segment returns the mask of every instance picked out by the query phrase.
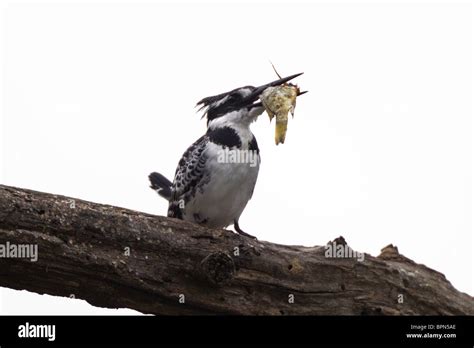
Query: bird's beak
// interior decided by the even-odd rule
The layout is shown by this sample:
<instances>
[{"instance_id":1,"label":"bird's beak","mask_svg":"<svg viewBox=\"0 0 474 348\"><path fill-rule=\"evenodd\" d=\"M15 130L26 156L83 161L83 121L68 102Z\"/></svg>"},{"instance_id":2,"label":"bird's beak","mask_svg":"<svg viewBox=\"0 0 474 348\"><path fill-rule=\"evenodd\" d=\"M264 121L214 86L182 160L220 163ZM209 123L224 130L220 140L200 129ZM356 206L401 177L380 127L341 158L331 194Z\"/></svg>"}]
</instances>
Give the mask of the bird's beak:
<instances>
[{"instance_id":1,"label":"bird's beak","mask_svg":"<svg viewBox=\"0 0 474 348\"><path fill-rule=\"evenodd\" d=\"M272 87L281 85L303 74L304 73L299 73L283 78L279 79L264 85L255 88L252 92L246 99L249 104L252 103L257 100L263 91L269 87ZM308 91L305 91L298 94L299 95L306 93Z\"/></svg>"}]
</instances>

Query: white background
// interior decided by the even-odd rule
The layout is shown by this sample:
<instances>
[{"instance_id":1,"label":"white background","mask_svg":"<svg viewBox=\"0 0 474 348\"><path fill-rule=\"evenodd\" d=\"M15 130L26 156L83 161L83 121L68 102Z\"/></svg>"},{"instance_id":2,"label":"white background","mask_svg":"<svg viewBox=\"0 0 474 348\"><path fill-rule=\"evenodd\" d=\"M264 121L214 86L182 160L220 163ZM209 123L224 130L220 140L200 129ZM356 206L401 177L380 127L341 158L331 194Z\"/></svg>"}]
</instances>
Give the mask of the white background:
<instances>
[{"instance_id":1,"label":"white background","mask_svg":"<svg viewBox=\"0 0 474 348\"><path fill-rule=\"evenodd\" d=\"M472 187L472 3L450 3L292 3L250 2L237 4L133 2L72 3L2 2L1 25L2 92L1 183L80 198L162 215L166 213L167 204L148 188L147 174L156 170L171 178L183 151L205 132L205 123L193 107L199 99L247 84L259 85L276 79L269 60L274 63L282 76L305 71L297 81L309 93L299 99L294 120L290 119L286 143L275 147L273 139L274 127L264 115L252 126L261 148L262 166L254 195L241 218L241 227L261 239L283 244L322 245L342 234L354 249L376 255L387 244L394 243L405 256L444 273L457 289L473 295ZM98 309L81 301L0 289L0 314L89 314L130 313L134 311Z\"/></svg>"}]
</instances>

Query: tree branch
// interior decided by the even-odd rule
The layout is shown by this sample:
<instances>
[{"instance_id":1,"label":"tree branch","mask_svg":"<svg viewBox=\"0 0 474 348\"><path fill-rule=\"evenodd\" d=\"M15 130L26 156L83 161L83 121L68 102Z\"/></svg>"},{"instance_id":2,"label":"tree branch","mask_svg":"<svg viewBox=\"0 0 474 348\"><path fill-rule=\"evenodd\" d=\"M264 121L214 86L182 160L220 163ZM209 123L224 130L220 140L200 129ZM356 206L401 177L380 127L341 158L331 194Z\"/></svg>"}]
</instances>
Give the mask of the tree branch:
<instances>
[{"instance_id":1,"label":"tree branch","mask_svg":"<svg viewBox=\"0 0 474 348\"><path fill-rule=\"evenodd\" d=\"M178 315L183 314L351 315L370 314L474 315L474 302L471 296L457 291L442 274L418 264L399 254L395 247L389 246L377 258L366 254L362 263L353 258L326 258L324 246L309 247L281 245L249 239L225 230L213 230L182 221L56 195L0 185L0 244L38 244L38 258L37 263L25 258L0 258L0 286L22 290L83 299L95 306L115 308L126 307L145 313ZM343 237L334 242L343 246Z\"/></svg>"}]
</instances>

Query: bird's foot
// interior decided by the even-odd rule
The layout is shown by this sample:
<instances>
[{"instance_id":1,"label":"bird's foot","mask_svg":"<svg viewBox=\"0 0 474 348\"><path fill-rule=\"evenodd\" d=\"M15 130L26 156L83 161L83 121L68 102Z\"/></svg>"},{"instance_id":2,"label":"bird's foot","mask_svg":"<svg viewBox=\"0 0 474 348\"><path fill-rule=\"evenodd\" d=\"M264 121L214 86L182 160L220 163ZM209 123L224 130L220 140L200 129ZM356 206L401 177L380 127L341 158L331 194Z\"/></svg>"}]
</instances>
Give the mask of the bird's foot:
<instances>
[{"instance_id":1,"label":"bird's foot","mask_svg":"<svg viewBox=\"0 0 474 348\"><path fill-rule=\"evenodd\" d=\"M239 225L237 221L234 221L234 228L238 234L254 239L258 239L256 237L249 234L240 229Z\"/></svg>"}]
</instances>

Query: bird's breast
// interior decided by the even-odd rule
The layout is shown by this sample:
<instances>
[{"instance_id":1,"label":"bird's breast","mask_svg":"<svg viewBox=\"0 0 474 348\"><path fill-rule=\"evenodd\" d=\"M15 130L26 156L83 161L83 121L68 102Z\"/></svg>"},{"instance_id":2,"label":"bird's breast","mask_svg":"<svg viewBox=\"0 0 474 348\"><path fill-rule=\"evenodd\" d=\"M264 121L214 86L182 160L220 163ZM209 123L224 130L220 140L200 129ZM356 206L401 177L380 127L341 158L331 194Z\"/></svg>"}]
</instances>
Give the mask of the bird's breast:
<instances>
[{"instance_id":1,"label":"bird's breast","mask_svg":"<svg viewBox=\"0 0 474 348\"><path fill-rule=\"evenodd\" d=\"M186 215L191 216L196 215L206 220L207 224L212 227L224 227L233 223L233 220L239 217L251 197L257 180L260 163L260 157L258 153L249 149L229 148L218 145L213 143L209 143L205 152L207 158L205 170L208 176L208 180L199 187L193 200L187 206L187 210Z\"/></svg>"}]
</instances>

